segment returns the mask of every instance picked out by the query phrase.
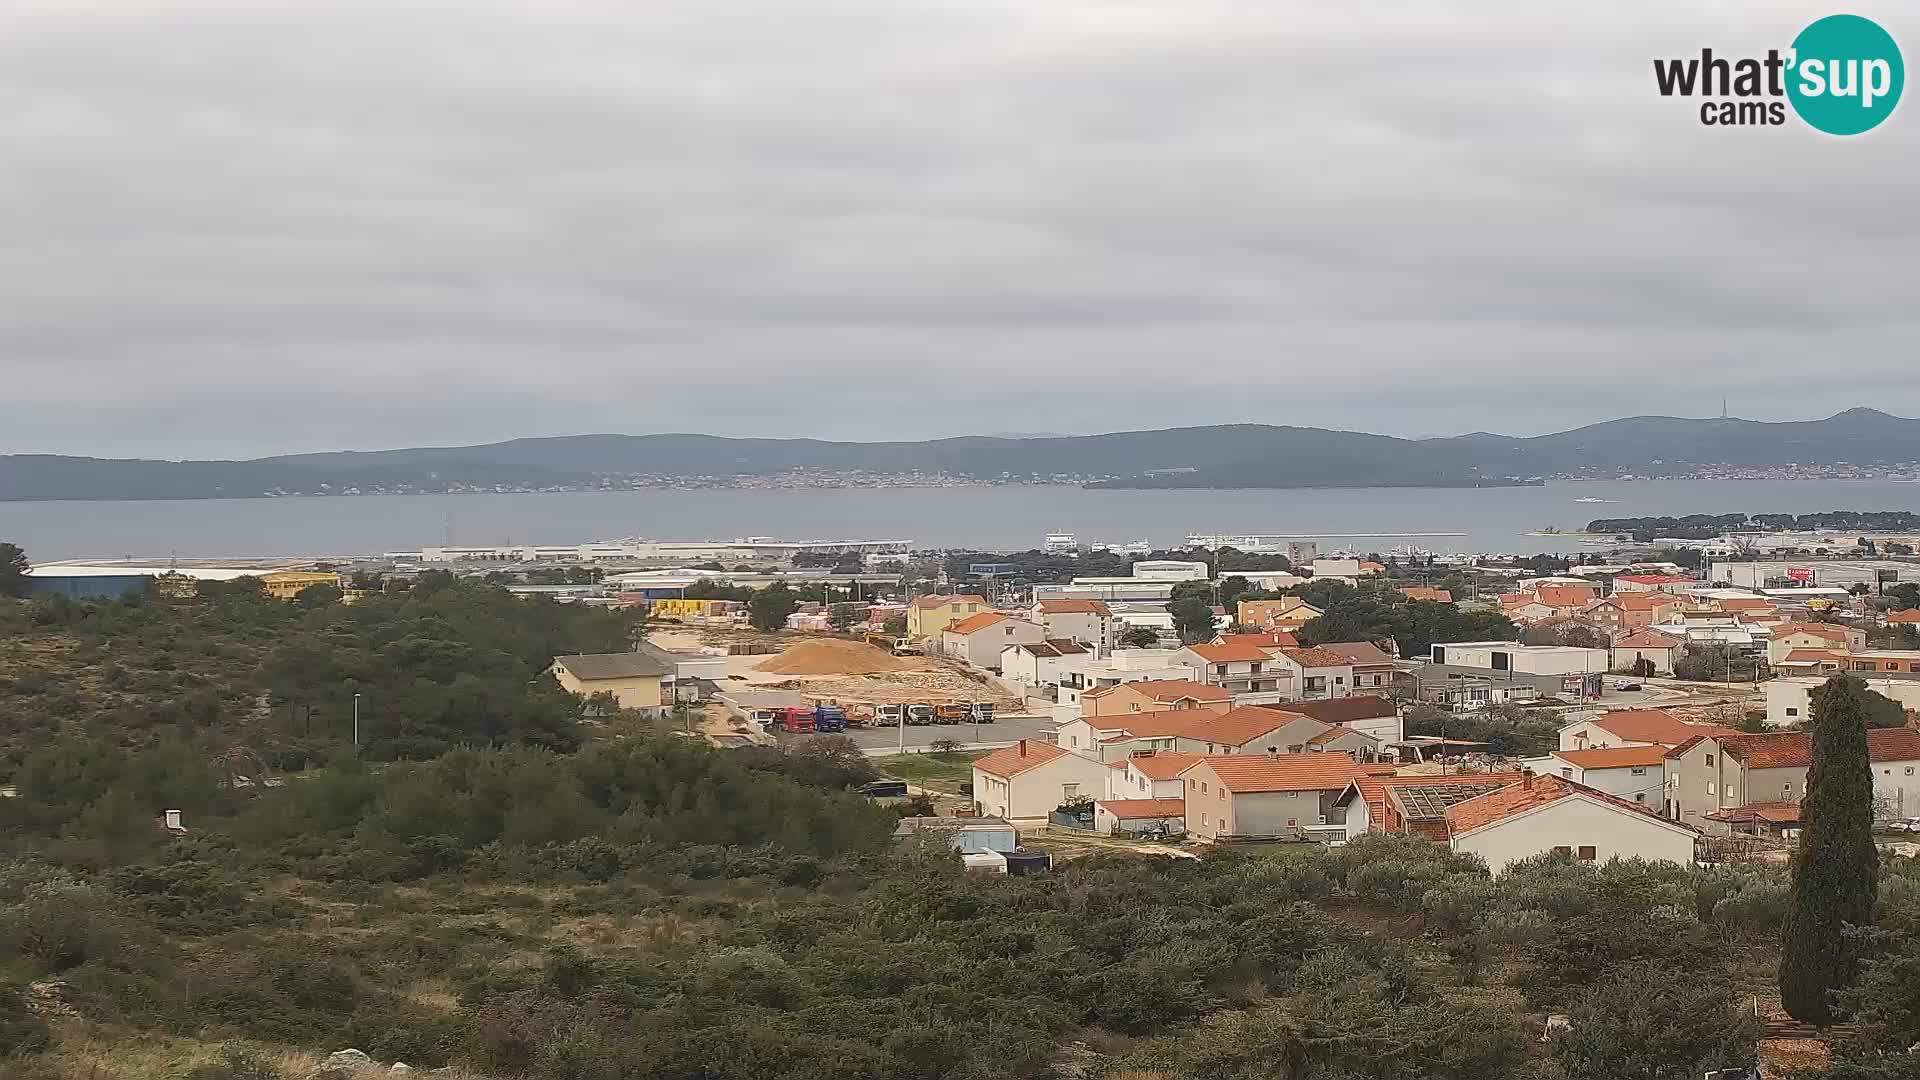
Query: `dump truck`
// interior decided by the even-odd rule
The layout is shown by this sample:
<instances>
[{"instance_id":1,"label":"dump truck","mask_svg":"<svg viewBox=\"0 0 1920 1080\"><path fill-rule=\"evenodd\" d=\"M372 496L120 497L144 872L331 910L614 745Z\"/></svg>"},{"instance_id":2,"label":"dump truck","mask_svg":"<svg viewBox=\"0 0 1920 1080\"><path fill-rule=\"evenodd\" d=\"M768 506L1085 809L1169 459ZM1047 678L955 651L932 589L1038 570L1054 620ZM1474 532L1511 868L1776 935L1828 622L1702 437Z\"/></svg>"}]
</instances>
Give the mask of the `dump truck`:
<instances>
[{"instance_id":1,"label":"dump truck","mask_svg":"<svg viewBox=\"0 0 1920 1080\"><path fill-rule=\"evenodd\" d=\"M776 710L778 725L781 730L791 734L812 733L816 730L815 710L811 707L785 707Z\"/></svg>"},{"instance_id":2,"label":"dump truck","mask_svg":"<svg viewBox=\"0 0 1920 1080\"><path fill-rule=\"evenodd\" d=\"M916 703L906 706L906 723L917 726L930 725L936 723L934 707L930 704L924 703Z\"/></svg>"},{"instance_id":3,"label":"dump truck","mask_svg":"<svg viewBox=\"0 0 1920 1080\"><path fill-rule=\"evenodd\" d=\"M971 722L978 724L993 724L995 720L995 706L989 702L977 702L970 706Z\"/></svg>"},{"instance_id":4,"label":"dump truck","mask_svg":"<svg viewBox=\"0 0 1920 1080\"><path fill-rule=\"evenodd\" d=\"M935 706L934 711L936 723L944 724L963 723L971 719L969 707L966 703L945 703Z\"/></svg>"},{"instance_id":5,"label":"dump truck","mask_svg":"<svg viewBox=\"0 0 1920 1080\"><path fill-rule=\"evenodd\" d=\"M879 726L898 726L904 719L906 715L906 706L899 704L880 704L875 707L874 714L874 723Z\"/></svg>"},{"instance_id":6,"label":"dump truck","mask_svg":"<svg viewBox=\"0 0 1920 1080\"><path fill-rule=\"evenodd\" d=\"M845 712L840 706L823 704L814 709L814 731L824 733L845 732L848 727L848 720Z\"/></svg>"}]
</instances>

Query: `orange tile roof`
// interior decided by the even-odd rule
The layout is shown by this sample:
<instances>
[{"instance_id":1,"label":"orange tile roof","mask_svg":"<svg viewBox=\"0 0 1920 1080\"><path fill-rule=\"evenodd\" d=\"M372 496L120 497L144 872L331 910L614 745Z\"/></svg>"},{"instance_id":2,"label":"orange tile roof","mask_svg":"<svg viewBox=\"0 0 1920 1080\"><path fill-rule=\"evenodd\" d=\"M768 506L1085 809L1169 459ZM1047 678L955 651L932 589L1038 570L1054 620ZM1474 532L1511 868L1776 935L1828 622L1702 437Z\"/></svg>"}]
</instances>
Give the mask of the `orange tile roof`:
<instances>
[{"instance_id":1,"label":"orange tile roof","mask_svg":"<svg viewBox=\"0 0 1920 1080\"><path fill-rule=\"evenodd\" d=\"M1162 798L1154 799L1098 800L1095 804L1121 820L1132 820L1158 818L1183 817L1185 813L1185 798Z\"/></svg>"},{"instance_id":2,"label":"orange tile roof","mask_svg":"<svg viewBox=\"0 0 1920 1080\"><path fill-rule=\"evenodd\" d=\"M1557 585L1559 586L1540 586L1535 589L1535 595L1540 603L1555 607L1578 607L1590 602L1596 597L1596 590L1591 586Z\"/></svg>"},{"instance_id":3,"label":"orange tile roof","mask_svg":"<svg viewBox=\"0 0 1920 1080\"><path fill-rule=\"evenodd\" d=\"M1801 819L1801 804L1797 802L1756 802L1722 810L1706 815L1709 820L1736 822L1759 820L1777 824L1795 824Z\"/></svg>"},{"instance_id":4,"label":"orange tile roof","mask_svg":"<svg viewBox=\"0 0 1920 1080\"><path fill-rule=\"evenodd\" d=\"M1276 630L1261 633L1220 635L1214 643L1223 645L1238 644L1251 645L1267 650L1284 647L1298 647L1298 641L1291 633Z\"/></svg>"},{"instance_id":5,"label":"orange tile roof","mask_svg":"<svg viewBox=\"0 0 1920 1080\"><path fill-rule=\"evenodd\" d=\"M1151 780L1167 780L1175 778L1204 757L1199 754L1161 750L1132 756L1115 764L1120 767L1129 767L1136 770Z\"/></svg>"},{"instance_id":6,"label":"orange tile roof","mask_svg":"<svg viewBox=\"0 0 1920 1080\"><path fill-rule=\"evenodd\" d=\"M1661 648L1677 648L1680 642L1660 632L1644 629L1628 635L1614 642L1614 648L1656 649Z\"/></svg>"},{"instance_id":7,"label":"orange tile roof","mask_svg":"<svg viewBox=\"0 0 1920 1080\"><path fill-rule=\"evenodd\" d=\"M1736 597L1734 598L1723 598L1714 602L1720 611L1747 611L1770 610L1774 608L1774 603L1762 597Z\"/></svg>"},{"instance_id":8,"label":"orange tile roof","mask_svg":"<svg viewBox=\"0 0 1920 1080\"><path fill-rule=\"evenodd\" d=\"M1716 740L1726 755L1753 769L1789 768L1809 767L1811 759L1811 737L1806 731L1719 735ZM1888 728L1867 730L1869 758L1873 763L1920 761L1920 731L1913 728ZM1676 747L1670 756L1679 754L1683 748Z\"/></svg>"},{"instance_id":9,"label":"orange tile roof","mask_svg":"<svg viewBox=\"0 0 1920 1080\"><path fill-rule=\"evenodd\" d=\"M1697 832L1693 827L1665 819L1648 807L1558 776L1542 775L1523 779L1518 783L1452 805L1446 809L1446 821L1451 834L1455 836L1488 826L1516 815L1572 796L1584 796L1680 829Z\"/></svg>"},{"instance_id":10,"label":"orange tile roof","mask_svg":"<svg viewBox=\"0 0 1920 1080\"><path fill-rule=\"evenodd\" d=\"M1798 648L1789 651L1781 662L1786 663L1819 662L1842 662L1848 658L1848 654L1833 650Z\"/></svg>"},{"instance_id":11,"label":"orange tile roof","mask_svg":"<svg viewBox=\"0 0 1920 1080\"><path fill-rule=\"evenodd\" d=\"M1007 615L997 612L981 612L956 621L947 625L944 629L945 633L971 634L1008 619Z\"/></svg>"},{"instance_id":12,"label":"orange tile roof","mask_svg":"<svg viewBox=\"0 0 1920 1080\"><path fill-rule=\"evenodd\" d=\"M1307 668L1342 667L1350 665L1349 659L1339 653L1324 647L1282 648L1282 653L1301 666Z\"/></svg>"},{"instance_id":13,"label":"orange tile roof","mask_svg":"<svg viewBox=\"0 0 1920 1080\"><path fill-rule=\"evenodd\" d=\"M1066 614L1073 613L1094 614L1102 616L1111 616L1111 611L1105 603L1097 600L1054 599L1038 601L1037 607L1044 614Z\"/></svg>"},{"instance_id":14,"label":"orange tile roof","mask_svg":"<svg viewBox=\"0 0 1920 1080\"><path fill-rule=\"evenodd\" d=\"M984 597L976 594L960 594L958 595L926 595L915 597L911 602L912 606L923 609L938 608L955 603L970 603L984 605L988 602Z\"/></svg>"},{"instance_id":15,"label":"orange tile roof","mask_svg":"<svg viewBox=\"0 0 1920 1080\"><path fill-rule=\"evenodd\" d=\"M1267 650L1251 644L1196 644L1187 647L1190 651L1199 656L1208 663L1263 662L1273 658Z\"/></svg>"},{"instance_id":16,"label":"orange tile roof","mask_svg":"<svg viewBox=\"0 0 1920 1080\"><path fill-rule=\"evenodd\" d=\"M1828 640L1846 641L1846 628L1830 624L1814 623L1783 623L1775 628L1775 638L1798 633L1821 637ZM1916 615L1920 615L1920 609L1916 609Z\"/></svg>"},{"instance_id":17,"label":"orange tile roof","mask_svg":"<svg viewBox=\"0 0 1920 1080\"><path fill-rule=\"evenodd\" d=\"M1350 642L1327 642L1315 647L1339 655L1347 662L1357 665L1371 665L1392 664L1395 658L1370 641L1352 641Z\"/></svg>"},{"instance_id":18,"label":"orange tile roof","mask_svg":"<svg viewBox=\"0 0 1920 1080\"><path fill-rule=\"evenodd\" d=\"M1314 753L1267 755L1252 754L1208 757L1188 770L1207 767L1217 776L1222 786L1235 793L1260 793L1284 791L1342 790L1357 776L1353 760L1346 752L1319 752Z\"/></svg>"},{"instance_id":19,"label":"orange tile roof","mask_svg":"<svg viewBox=\"0 0 1920 1080\"><path fill-rule=\"evenodd\" d=\"M1183 737L1233 746L1241 746L1261 735L1305 718L1301 715L1263 707L1247 706L1233 709L1223 714L1202 712L1193 721Z\"/></svg>"},{"instance_id":20,"label":"orange tile roof","mask_svg":"<svg viewBox=\"0 0 1920 1080\"><path fill-rule=\"evenodd\" d=\"M1591 718L1591 722L1620 738L1636 742L1651 743L1673 747L1699 735L1733 734L1732 729L1719 726L1688 724L1664 710L1648 709L1644 710L1617 710Z\"/></svg>"},{"instance_id":21,"label":"orange tile roof","mask_svg":"<svg viewBox=\"0 0 1920 1080\"><path fill-rule=\"evenodd\" d=\"M1003 779L1007 779L1068 755L1069 751L1052 744L1022 739L1015 746L1004 747L976 760L972 765L975 769Z\"/></svg>"},{"instance_id":22,"label":"orange tile roof","mask_svg":"<svg viewBox=\"0 0 1920 1080\"><path fill-rule=\"evenodd\" d=\"M1663 764L1666 754L1666 748L1659 745L1599 748L1580 750L1555 750L1552 755L1584 769L1601 769L1627 767L1640 767Z\"/></svg>"},{"instance_id":23,"label":"orange tile roof","mask_svg":"<svg viewBox=\"0 0 1920 1080\"><path fill-rule=\"evenodd\" d=\"M1920 609L1903 609L1889 611L1887 615L1887 623L1892 624L1900 624L1905 623L1920 624Z\"/></svg>"},{"instance_id":24,"label":"orange tile roof","mask_svg":"<svg viewBox=\"0 0 1920 1080\"><path fill-rule=\"evenodd\" d=\"M1449 590L1423 586L1404 586L1398 590L1408 601L1425 601L1445 603L1451 603L1453 599Z\"/></svg>"},{"instance_id":25,"label":"orange tile roof","mask_svg":"<svg viewBox=\"0 0 1920 1080\"><path fill-rule=\"evenodd\" d=\"M1684 602L1680 598L1661 592L1627 592L1614 594L1601 603L1611 602L1623 610L1652 610L1661 607L1678 605Z\"/></svg>"}]
</instances>

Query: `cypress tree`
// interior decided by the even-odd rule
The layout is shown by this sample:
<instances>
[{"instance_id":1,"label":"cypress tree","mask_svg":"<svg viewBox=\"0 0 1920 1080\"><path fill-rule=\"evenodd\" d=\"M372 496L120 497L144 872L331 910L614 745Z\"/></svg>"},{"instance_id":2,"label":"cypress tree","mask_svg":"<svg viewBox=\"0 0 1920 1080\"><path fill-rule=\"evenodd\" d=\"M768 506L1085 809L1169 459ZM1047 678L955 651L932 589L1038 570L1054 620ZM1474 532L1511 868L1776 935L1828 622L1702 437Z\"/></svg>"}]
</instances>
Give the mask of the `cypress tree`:
<instances>
[{"instance_id":1,"label":"cypress tree","mask_svg":"<svg viewBox=\"0 0 1920 1080\"><path fill-rule=\"evenodd\" d=\"M1792 864L1792 897L1784 927L1778 984L1786 1011L1800 1021L1825 1025L1835 1020L1830 992L1848 987L1857 971L1857 946L1846 937L1844 927L1870 925L1877 892L1877 852L1871 837L1873 789L1866 736L1868 708L1866 683L1849 675L1835 675L1811 695L1811 766L1801 813L1800 843Z\"/></svg>"}]
</instances>

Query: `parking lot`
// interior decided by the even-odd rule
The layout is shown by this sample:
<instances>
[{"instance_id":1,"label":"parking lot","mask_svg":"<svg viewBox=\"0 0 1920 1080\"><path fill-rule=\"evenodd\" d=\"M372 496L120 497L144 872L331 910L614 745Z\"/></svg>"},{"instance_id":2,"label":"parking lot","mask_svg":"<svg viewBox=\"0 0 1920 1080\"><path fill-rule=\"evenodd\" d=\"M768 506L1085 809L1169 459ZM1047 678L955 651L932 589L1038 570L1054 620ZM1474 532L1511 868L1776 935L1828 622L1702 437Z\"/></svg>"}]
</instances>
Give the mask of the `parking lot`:
<instances>
[{"instance_id":1,"label":"parking lot","mask_svg":"<svg viewBox=\"0 0 1920 1080\"><path fill-rule=\"evenodd\" d=\"M864 751L871 753L894 753L903 743L908 751L929 749L935 741L954 740L964 749L984 748L1011 744L1023 738L1051 741L1056 726L1050 716L1002 715L992 724L956 724L904 727L904 734L899 727L850 729L846 734Z\"/></svg>"}]
</instances>

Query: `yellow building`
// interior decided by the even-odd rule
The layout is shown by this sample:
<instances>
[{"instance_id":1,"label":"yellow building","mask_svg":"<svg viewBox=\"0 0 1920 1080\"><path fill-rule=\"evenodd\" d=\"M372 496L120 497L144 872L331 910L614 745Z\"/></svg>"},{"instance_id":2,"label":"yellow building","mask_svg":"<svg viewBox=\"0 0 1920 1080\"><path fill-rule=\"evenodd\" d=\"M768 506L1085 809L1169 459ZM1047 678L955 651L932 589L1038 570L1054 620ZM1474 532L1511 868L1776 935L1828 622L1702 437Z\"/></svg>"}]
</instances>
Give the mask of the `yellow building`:
<instances>
[{"instance_id":1,"label":"yellow building","mask_svg":"<svg viewBox=\"0 0 1920 1080\"><path fill-rule=\"evenodd\" d=\"M992 609L984 597L976 594L962 594L950 596L921 596L913 599L906 611L908 636L915 639L938 638L951 623Z\"/></svg>"},{"instance_id":2,"label":"yellow building","mask_svg":"<svg viewBox=\"0 0 1920 1080\"><path fill-rule=\"evenodd\" d=\"M564 690L588 698L599 693L611 694L620 708L640 710L657 714L664 712L667 704L662 682L674 674L675 666L669 657L655 649L643 652L558 656L553 659L550 671Z\"/></svg>"},{"instance_id":3,"label":"yellow building","mask_svg":"<svg viewBox=\"0 0 1920 1080\"><path fill-rule=\"evenodd\" d=\"M302 590L317 585L331 586L337 589L343 587L343 580L340 574L329 572L277 571L262 575L260 579L263 594L274 599L287 600L295 599Z\"/></svg>"}]
</instances>

